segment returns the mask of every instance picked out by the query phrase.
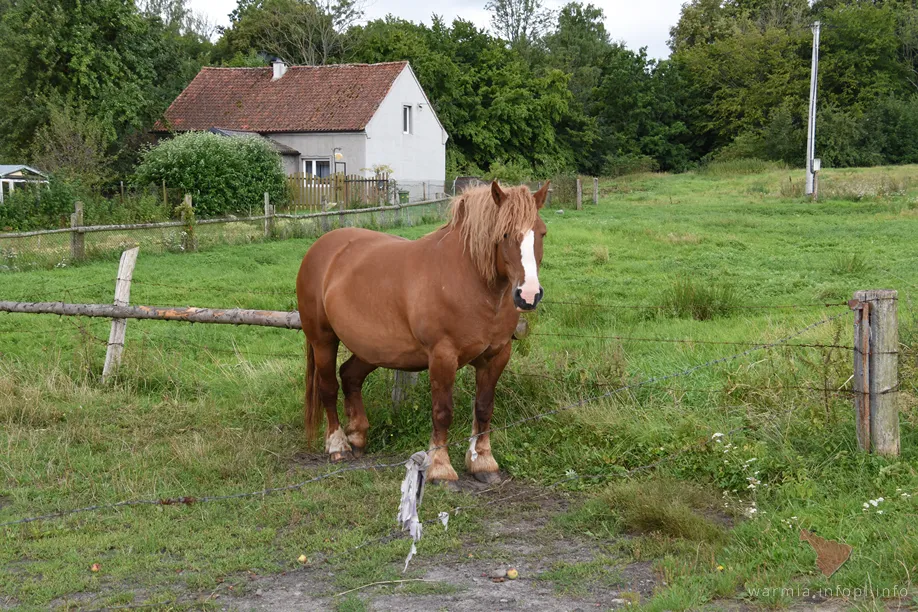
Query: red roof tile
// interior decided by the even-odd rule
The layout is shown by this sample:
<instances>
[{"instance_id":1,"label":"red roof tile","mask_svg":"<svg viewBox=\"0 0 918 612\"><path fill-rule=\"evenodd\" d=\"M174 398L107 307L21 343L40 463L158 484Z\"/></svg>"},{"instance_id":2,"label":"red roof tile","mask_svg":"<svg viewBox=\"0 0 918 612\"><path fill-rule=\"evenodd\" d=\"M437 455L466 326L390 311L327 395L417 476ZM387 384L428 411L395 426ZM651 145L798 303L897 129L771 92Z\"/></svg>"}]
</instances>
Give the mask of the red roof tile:
<instances>
[{"instance_id":1,"label":"red roof tile","mask_svg":"<svg viewBox=\"0 0 918 612\"><path fill-rule=\"evenodd\" d=\"M389 91L392 84L408 63L403 61L377 64L354 64L319 66L290 66L280 79L272 80L273 68L203 68L166 111L163 120L156 122L153 132L205 130L215 127L264 133L275 132L312 132L363 131Z\"/></svg>"}]
</instances>

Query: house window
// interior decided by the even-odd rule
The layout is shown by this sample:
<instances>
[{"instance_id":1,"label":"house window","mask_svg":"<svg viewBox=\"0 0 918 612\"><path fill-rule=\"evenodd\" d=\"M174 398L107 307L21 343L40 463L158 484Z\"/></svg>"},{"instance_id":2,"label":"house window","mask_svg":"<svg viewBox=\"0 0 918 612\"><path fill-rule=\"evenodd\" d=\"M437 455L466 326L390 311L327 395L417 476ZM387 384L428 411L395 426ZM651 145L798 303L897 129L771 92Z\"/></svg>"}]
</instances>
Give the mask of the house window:
<instances>
[{"instance_id":1,"label":"house window","mask_svg":"<svg viewBox=\"0 0 918 612\"><path fill-rule=\"evenodd\" d=\"M403 107L403 133L408 134L412 134L412 108L409 104Z\"/></svg>"},{"instance_id":2,"label":"house window","mask_svg":"<svg viewBox=\"0 0 918 612\"><path fill-rule=\"evenodd\" d=\"M320 178L324 178L330 176L330 161L327 159L303 159L303 174Z\"/></svg>"}]
</instances>

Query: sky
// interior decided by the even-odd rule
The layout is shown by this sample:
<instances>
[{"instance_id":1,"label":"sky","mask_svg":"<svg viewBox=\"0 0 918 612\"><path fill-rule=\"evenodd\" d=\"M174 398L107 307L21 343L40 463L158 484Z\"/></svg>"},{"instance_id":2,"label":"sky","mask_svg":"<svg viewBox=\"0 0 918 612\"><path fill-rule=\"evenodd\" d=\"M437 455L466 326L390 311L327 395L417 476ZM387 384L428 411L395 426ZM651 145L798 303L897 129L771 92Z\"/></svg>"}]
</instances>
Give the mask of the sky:
<instances>
[{"instance_id":1,"label":"sky","mask_svg":"<svg viewBox=\"0 0 918 612\"><path fill-rule=\"evenodd\" d=\"M591 3L603 9L606 17L605 24L613 40L622 42L629 48L635 51L646 46L650 57L661 59L670 55L666 44L670 29L678 20L683 0L584 0L584 4ZM382 18L389 14L415 22L430 23L432 11L442 16L450 23L454 17L461 17L483 27L489 27L490 16L483 8L486 0L438 0L434 2L419 0L367 0L366 19ZM228 25L228 14L236 7L236 0L189 0L190 7L196 12L205 14L218 25ZM557 0L544 0L543 4L548 8L557 9L565 3Z\"/></svg>"}]
</instances>

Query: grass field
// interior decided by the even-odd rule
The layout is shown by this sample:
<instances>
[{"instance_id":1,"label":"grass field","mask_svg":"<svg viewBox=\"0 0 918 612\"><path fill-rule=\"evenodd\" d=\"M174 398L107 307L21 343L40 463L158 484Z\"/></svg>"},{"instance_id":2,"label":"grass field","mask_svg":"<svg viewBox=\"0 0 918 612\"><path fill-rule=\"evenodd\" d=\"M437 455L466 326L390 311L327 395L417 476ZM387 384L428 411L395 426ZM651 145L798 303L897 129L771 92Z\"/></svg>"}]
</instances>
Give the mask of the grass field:
<instances>
[{"instance_id":1,"label":"grass field","mask_svg":"<svg viewBox=\"0 0 918 612\"><path fill-rule=\"evenodd\" d=\"M431 577L430 563L455 562L513 562L489 548L489 526L544 513L535 540L591 542L595 556L555 563L531 579L577 601L610 587L649 611L728 606L791 607L820 590L862 609L918 605L911 576L918 576L918 400L913 300L918 296L918 183L910 182L918 167L823 172L820 203L805 202L787 170L736 175L742 168L676 176L640 175L603 182L599 207L542 212L549 228L541 279L547 295L499 385L494 427L717 359L823 321L793 343L850 346L853 320L842 305L856 289L899 289L902 458L884 459L857 452L850 393L852 351L842 348L789 347L758 351L678 377L629 389L554 416L493 434L494 456L522 494L518 499L454 515L447 531L429 525L407 575L400 573L408 545L402 538L352 549L391 532L401 470L352 471L287 493L193 506L133 506L4 528L0 556L0 606L29 608L106 606L147 603L164 607L233 606L251 593L258 578L292 571L324 596L379 581L426 576L430 582L404 584L398 591L408 597L461 596L466 586ZM305 445L302 429L302 336L292 331L140 321L129 322L124 365L113 384L100 386L107 321L0 314L0 522L66 509L133 499L232 494L295 483L331 470ZM140 254L130 301L139 304L294 309L294 276L310 239L293 239L186 253ZM378 371L366 382L371 462L393 462L425 447L430 435L429 397L425 377L399 412L390 410L391 372ZM0 300L110 302L116 265L103 261L64 269L0 274ZM830 580L819 574L812 549L798 540L800 527L855 547L850 559ZM460 373L451 441L469 432L473 373ZM432 489L425 496L421 518L490 497ZM380 588L326 600L344 610L372 608ZM635 594L625 577L637 565L649 567L656 582L652 593ZM548 484L573 475L589 476L546 490ZM435 226L397 229L414 238ZM452 449L454 466L463 465L462 445Z\"/></svg>"}]
</instances>

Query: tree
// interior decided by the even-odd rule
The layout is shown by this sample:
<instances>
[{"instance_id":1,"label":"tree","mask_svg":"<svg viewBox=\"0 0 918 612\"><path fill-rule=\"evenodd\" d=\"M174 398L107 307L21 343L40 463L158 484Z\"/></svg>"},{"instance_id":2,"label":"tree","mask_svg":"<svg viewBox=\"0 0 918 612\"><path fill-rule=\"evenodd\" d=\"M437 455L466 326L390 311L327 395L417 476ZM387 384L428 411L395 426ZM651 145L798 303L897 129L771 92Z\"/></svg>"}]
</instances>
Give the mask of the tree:
<instances>
[{"instance_id":1,"label":"tree","mask_svg":"<svg viewBox=\"0 0 918 612\"><path fill-rule=\"evenodd\" d=\"M85 111L68 107L52 106L50 110L50 121L40 128L35 136L33 157L40 168L54 174L59 179L78 182L89 188L95 188L101 185L110 177L112 160L108 154L114 135L106 124L89 116Z\"/></svg>"},{"instance_id":2,"label":"tree","mask_svg":"<svg viewBox=\"0 0 918 612\"><path fill-rule=\"evenodd\" d=\"M183 36L168 27L159 17L142 14L133 3L120 0L17 0L0 14L0 93L0 104L5 110L0 116L0 154L22 158L34 151L33 141L40 128L49 124L53 107L77 109L87 117L103 124L115 143L130 135L145 131L196 73L210 44L191 35Z\"/></svg>"},{"instance_id":3,"label":"tree","mask_svg":"<svg viewBox=\"0 0 918 612\"><path fill-rule=\"evenodd\" d=\"M322 65L339 61L345 56L349 39L345 33L363 15L362 4L356 0L240 0L236 10L231 15L231 27L225 31L219 47L219 53L225 61L259 52L276 57L290 64L309 65Z\"/></svg>"},{"instance_id":4,"label":"tree","mask_svg":"<svg viewBox=\"0 0 918 612\"><path fill-rule=\"evenodd\" d=\"M570 112L570 95L567 75L561 70L547 69L536 74L518 51L466 21L457 19L449 27L438 17L430 27L391 18L376 20L352 31L354 46L349 56L352 61L370 62L409 60L450 137L447 146L449 171L485 171L497 162L524 163L542 173L548 172L547 168L568 168L573 166L573 154L559 137L555 128Z\"/></svg>"},{"instance_id":5,"label":"tree","mask_svg":"<svg viewBox=\"0 0 918 612\"><path fill-rule=\"evenodd\" d=\"M518 48L527 46L539 38L550 27L553 15L543 7L542 0L488 0L484 7L492 14L491 21L492 27L498 36L509 42L512 47Z\"/></svg>"}]
</instances>

